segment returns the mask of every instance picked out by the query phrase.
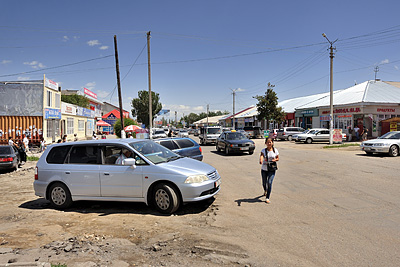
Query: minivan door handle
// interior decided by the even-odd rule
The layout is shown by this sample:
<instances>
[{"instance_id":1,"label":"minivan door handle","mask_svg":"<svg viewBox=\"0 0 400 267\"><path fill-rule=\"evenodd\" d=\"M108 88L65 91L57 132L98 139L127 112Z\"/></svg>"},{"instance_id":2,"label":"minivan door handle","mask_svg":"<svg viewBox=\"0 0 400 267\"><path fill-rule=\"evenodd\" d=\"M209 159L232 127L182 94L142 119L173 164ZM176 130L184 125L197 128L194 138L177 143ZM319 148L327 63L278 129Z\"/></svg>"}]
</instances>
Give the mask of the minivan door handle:
<instances>
[{"instance_id":1,"label":"minivan door handle","mask_svg":"<svg viewBox=\"0 0 400 267\"><path fill-rule=\"evenodd\" d=\"M65 174L71 174L71 172L70 171L66 171Z\"/></svg>"},{"instance_id":2,"label":"minivan door handle","mask_svg":"<svg viewBox=\"0 0 400 267\"><path fill-rule=\"evenodd\" d=\"M107 172L104 172L104 175L111 175Z\"/></svg>"}]
</instances>

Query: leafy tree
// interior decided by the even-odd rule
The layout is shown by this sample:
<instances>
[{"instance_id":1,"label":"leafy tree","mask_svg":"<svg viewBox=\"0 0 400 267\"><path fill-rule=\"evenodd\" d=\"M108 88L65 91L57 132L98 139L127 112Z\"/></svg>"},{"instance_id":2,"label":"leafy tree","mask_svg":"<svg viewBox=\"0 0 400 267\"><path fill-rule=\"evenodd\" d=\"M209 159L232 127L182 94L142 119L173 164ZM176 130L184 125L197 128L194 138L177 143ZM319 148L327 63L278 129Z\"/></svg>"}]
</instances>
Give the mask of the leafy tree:
<instances>
[{"instance_id":1,"label":"leafy tree","mask_svg":"<svg viewBox=\"0 0 400 267\"><path fill-rule=\"evenodd\" d=\"M268 84L268 88L264 95L262 96L258 96L252 97L258 100L258 103L256 104L258 113L257 117L259 121L263 120L267 120L267 128L269 125L270 121L275 121L279 123L283 122L285 119L286 114L285 113L282 109L282 107L278 107L278 98L276 94L273 89L276 86L269 83Z\"/></svg>"},{"instance_id":2,"label":"leafy tree","mask_svg":"<svg viewBox=\"0 0 400 267\"><path fill-rule=\"evenodd\" d=\"M131 104L132 108L131 112L134 117L137 117L138 122L144 123L148 128L149 124L149 95L148 91L144 90L138 92L138 98L133 99ZM160 98L159 99L159 94L152 91L152 120L154 120L155 116L159 113L162 108L162 104L159 102Z\"/></svg>"},{"instance_id":3,"label":"leafy tree","mask_svg":"<svg viewBox=\"0 0 400 267\"><path fill-rule=\"evenodd\" d=\"M62 95L61 98L62 101L68 103L76 105L81 107L88 108L89 108L89 99L84 96L75 94L71 94L73 95Z\"/></svg>"},{"instance_id":4,"label":"leafy tree","mask_svg":"<svg viewBox=\"0 0 400 267\"><path fill-rule=\"evenodd\" d=\"M121 121L119 118L115 123L113 127L114 127L114 131L116 135L120 138L121 138L121 132L122 128L121 125ZM124 118L124 127L131 125L139 125L135 121L129 118Z\"/></svg>"}]
</instances>

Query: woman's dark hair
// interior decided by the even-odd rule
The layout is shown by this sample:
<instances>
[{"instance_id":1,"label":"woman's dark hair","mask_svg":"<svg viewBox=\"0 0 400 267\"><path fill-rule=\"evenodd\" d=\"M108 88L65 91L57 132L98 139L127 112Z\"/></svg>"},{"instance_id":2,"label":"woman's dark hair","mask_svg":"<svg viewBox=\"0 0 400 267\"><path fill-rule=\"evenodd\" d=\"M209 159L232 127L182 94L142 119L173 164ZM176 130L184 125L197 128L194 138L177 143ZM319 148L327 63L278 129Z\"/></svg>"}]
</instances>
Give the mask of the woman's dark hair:
<instances>
[{"instance_id":1,"label":"woman's dark hair","mask_svg":"<svg viewBox=\"0 0 400 267\"><path fill-rule=\"evenodd\" d=\"M274 145L274 139L269 137L270 138L266 138L265 141L265 145L269 139L270 140L271 140ZM273 151L275 154L275 149L273 144L272 147Z\"/></svg>"}]
</instances>

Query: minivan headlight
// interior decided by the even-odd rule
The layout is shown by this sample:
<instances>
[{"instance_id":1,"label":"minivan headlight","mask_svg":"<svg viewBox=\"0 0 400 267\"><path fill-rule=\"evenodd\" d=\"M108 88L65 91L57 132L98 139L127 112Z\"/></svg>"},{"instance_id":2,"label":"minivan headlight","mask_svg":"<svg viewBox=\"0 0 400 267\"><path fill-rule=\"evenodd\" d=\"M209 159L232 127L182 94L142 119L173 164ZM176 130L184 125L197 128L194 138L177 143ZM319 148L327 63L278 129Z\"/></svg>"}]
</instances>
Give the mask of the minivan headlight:
<instances>
[{"instance_id":1,"label":"minivan headlight","mask_svg":"<svg viewBox=\"0 0 400 267\"><path fill-rule=\"evenodd\" d=\"M207 181L210 179L205 175L191 175L193 176L188 176L184 183L190 183L188 184L197 183L201 183L205 181Z\"/></svg>"}]
</instances>

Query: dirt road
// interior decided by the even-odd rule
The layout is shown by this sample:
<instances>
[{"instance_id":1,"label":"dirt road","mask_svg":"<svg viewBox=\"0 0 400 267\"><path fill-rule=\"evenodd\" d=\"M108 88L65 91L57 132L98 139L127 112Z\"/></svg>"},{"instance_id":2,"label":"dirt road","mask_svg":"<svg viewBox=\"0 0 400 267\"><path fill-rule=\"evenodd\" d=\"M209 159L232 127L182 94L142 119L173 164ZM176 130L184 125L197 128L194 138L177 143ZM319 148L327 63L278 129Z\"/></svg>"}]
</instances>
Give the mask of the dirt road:
<instances>
[{"instance_id":1,"label":"dirt road","mask_svg":"<svg viewBox=\"0 0 400 267\"><path fill-rule=\"evenodd\" d=\"M366 156L356 149L321 149L321 145L307 145L284 142L275 143L281 154L278 173L274 181L270 205L263 202L258 154L264 144L260 138L256 143L256 152L252 155L237 155L227 156L216 152L214 146L203 146L204 161L217 168L223 179L222 190L214 200L186 205L172 216L163 216L140 203L96 202L77 202L71 209L60 211L52 209L47 201L34 196L32 185L34 163L29 163L15 173L0 173L0 264L13 263L27 263L37 267L47 263L61 263L70 266L388 266L395 266L399 261L400 236L398 158L375 156Z\"/></svg>"}]
</instances>

